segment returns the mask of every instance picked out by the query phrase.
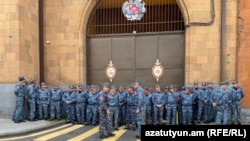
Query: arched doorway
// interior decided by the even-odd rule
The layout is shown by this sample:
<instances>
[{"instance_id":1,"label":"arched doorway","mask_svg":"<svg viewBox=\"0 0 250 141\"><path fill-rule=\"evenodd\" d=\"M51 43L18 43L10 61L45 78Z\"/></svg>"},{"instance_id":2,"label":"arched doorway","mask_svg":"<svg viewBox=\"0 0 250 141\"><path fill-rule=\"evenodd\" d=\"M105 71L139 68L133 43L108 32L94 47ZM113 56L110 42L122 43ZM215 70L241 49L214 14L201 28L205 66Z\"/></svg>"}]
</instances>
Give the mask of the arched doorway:
<instances>
[{"instance_id":1,"label":"arched doorway","mask_svg":"<svg viewBox=\"0 0 250 141\"><path fill-rule=\"evenodd\" d=\"M127 20L122 11L122 5L127 0L101 0L97 5L89 19L87 30L87 45L86 49L87 53L87 83L100 85L104 82L109 81L105 74L105 69L111 59L117 70L116 78L111 82L116 85L128 85L135 80L139 80L146 86L153 86L157 83L163 86L171 84L176 84L181 87L184 83L184 53L185 49L184 32L184 21L180 10L175 0L143 0L146 5L146 12L140 21L131 21ZM164 68L164 73L159 82L155 80L152 74L152 67L155 63L157 59L159 59Z\"/></svg>"}]
</instances>

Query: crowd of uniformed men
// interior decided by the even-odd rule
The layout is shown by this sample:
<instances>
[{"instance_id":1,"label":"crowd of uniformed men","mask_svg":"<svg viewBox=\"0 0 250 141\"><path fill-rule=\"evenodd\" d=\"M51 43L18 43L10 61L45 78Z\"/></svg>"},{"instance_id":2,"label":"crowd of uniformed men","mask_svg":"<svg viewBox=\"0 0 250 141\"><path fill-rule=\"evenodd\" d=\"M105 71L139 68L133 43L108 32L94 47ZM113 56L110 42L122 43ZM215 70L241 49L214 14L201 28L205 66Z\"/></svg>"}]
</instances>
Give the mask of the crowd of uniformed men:
<instances>
[{"instance_id":1,"label":"crowd of uniformed men","mask_svg":"<svg viewBox=\"0 0 250 141\"><path fill-rule=\"evenodd\" d=\"M119 125L126 125L126 129L137 130L136 138L140 138L141 125L192 125L197 124L214 122L218 125L237 124L241 124L241 101L244 96L244 92L236 80L232 82L231 86L229 82L221 82L217 87L211 82L202 82L201 86L196 82L191 86L185 86L179 91L176 85L166 86L163 91L159 85L152 87L143 86L140 81L136 81L127 86L119 86L119 88L104 82L102 90L98 85L88 85L84 87L83 85L69 85L67 90L63 90L56 82L51 89L43 81L39 87L33 78L28 85L28 83L23 76L19 76L19 82L15 85L16 107L13 114L13 121L18 124L26 119L30 121L41 120L61 120L62 117L66 116L66 123L75 123L89 125L99 125L100 138L105 138L113 135L112 130L119 130ZM24 105L27 101L28 108ZM166 118L166 122L162 121Z\"/></svg>"}]
</instances>

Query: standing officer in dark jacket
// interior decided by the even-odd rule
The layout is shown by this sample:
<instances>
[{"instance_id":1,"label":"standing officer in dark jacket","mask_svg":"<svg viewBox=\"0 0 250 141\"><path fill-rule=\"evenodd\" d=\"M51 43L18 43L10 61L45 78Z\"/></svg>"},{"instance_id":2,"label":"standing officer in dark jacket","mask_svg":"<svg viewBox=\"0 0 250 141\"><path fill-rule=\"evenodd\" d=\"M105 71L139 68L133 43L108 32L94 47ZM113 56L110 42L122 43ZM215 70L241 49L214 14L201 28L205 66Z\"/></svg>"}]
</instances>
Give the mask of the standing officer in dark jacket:
<instances>
[{"instance_id":1,"label":"standing officer in dark jacket","mask_svg":"<svg viewBox=\"0 0 250 141\"><path fill-rule=\"evenodd\" d=\"M116 135L111 132L111 125L108 119L109 119L110 112L109 107L109 99L108 97L109 87L108 83L104 83L103 85L103 89L104 90L100 91L99 96L99 105L100 105L98 109L99 111L100 122L99 123L99 134L101 139L108 137L114 136ZM106 134L105 136L105 132L106 130Z\"/></svg>"}]
</instances>

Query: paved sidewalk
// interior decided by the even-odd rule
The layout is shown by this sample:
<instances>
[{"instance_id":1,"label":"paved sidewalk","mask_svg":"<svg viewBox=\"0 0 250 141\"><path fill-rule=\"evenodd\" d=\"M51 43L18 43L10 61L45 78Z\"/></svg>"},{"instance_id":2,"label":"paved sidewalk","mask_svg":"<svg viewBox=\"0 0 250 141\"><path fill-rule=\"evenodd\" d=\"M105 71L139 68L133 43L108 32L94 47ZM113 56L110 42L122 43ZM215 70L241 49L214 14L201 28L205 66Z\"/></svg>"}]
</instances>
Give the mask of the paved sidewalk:
<instances>
[{"instance_id":1,"label":"paved sidewalk","mask_svg":"<svg viewBox=\"0 0 250 141\"><path fill-rule=\"evenodd\" d=\"M65 123L65 120L55 121L37 120L39 121L28 121L19 123L15 123L10 119L0 119L0 138L2 137L6 137L20 135L25 134L31 132L35 132L44 129L61 125Z\"/></svg>"}]
</instances>

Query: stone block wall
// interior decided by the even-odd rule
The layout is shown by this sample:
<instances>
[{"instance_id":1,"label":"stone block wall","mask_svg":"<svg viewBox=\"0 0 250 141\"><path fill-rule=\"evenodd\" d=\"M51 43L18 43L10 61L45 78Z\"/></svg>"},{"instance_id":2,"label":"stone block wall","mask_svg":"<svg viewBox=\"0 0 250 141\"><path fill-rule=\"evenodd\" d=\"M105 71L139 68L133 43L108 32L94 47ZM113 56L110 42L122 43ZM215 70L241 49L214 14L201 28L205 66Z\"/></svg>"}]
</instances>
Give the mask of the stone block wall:
<instances>
[{"instance_id":1,"label":"stone block wall","mask_svg":"<svg viewBox=\"0 0 250 141\"><path fill-rule=\"evenodd\" d=\"M238 0L238 21L237 40L238 38L237 47L238 45L237 52L237 79L239 80L240 84L243 88L245 93L245 96L243 100L243 107L245 107L249 108L250 106L250 86L249 88L250 80L250 1L246 0Z\"/></svg>"},{"instance_id":2,"label":"stone block wall","mask_svg":"<svg viewBox=\"0 0 250 141\"><path fill-rule=\"evenodd\" d=\"M65 1L57 0L45 0L44 3L44 38L45 46L44 44L45 56L45 78L44 78L47 83L52 84L57 81L62 85L75 84L86 84L86 64L85 41L85 36L83 28L84 24L86 25L88 18L84 16L88 11L86 7L92 3L92 1L82 0L69 0ZM45 43L50 40L50 45ZM82 23L84 20L86 23Z\"/></svg>"},{"instance_id":3,"label":"stone block wall","mask_svg":"<svg viewBox=\"0 0 250 141\"><path fill-rule=\"evenodd\" d=\"M18 0L13 1L7 0L1 0L0 3L0 74L1 78L0 82L2 83L7 82L13 82L17 81L17 77L19 74L19 64L20 66L19 57L19 39L20 35L19 24L18 3Z\"/></svg>"},{"instance_id":4,"label":"stone block wall","mask_svg":"<svg viewBox=\"0 0 250 141\"><path fill-rule=\"evenodd\" d=\"M39 80L39 48L39 34L38 25L39 27L38 18L38 0L20 0L22 1L14 0L1 0L0 3L0 74L1 78L0 83L11 83L16 82L19 75L24 75L28 79L33 77Z\"/></svg>"},{"instance_id":5,"label":"stone block wall","mask_svg":"<svg viewBox=\"0 0 250 141\"><path fill-rule=\"evenodd\" d=\"M18 6L19 20L19 69L19 73L24 75L29 82L31 78L35 78L38 83L39 81L39 74L40 70L39 59L39 13L38 0L19 0Z\"/></svg>"}]
</instances>

